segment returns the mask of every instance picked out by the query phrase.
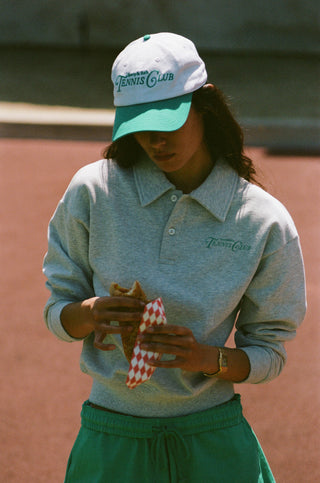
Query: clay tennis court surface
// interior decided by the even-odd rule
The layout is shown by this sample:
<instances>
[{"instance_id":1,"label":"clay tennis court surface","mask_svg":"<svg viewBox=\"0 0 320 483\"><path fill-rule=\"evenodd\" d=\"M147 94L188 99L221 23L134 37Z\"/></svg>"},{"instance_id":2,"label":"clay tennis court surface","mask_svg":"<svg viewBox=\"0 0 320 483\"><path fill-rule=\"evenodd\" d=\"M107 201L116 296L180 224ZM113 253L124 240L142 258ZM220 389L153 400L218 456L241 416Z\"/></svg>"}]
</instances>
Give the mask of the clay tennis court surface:
<instances>
[{"instance_id":1,"label":"clay tennis court surface","mask_svg":"<svg viewBox=\"0 0 320 483\"><path fill-rule=\"evenodd\" d=\"M58 483L63 481L68 456L79 427L81 403L89 396L90 379L79 371L80 343L69 344L58 341L48 332L42 319L42 310L48 295L41 270L42 260L46 250L46 233L48 221L72 174L81 166L99 158L104 143L42 140L0 139L0 153L1 173L0 177L1 243L0 257L1 267L1 419L0 434L1 482ZM246 416L255 429L272 467L278 483L308 483L320 481L319 454L319 407L320 271L319 255L320 233L319 217L320 207L320 157L270 156L261 149L252 149L248 152L256 161L264 173L264 182L268 189L286 205L293 217L300 233L306 268L309 305L307 316L295 340L287 345L288 362L279 379L265 385L235 387L241 393Z\"/></svg>"}]
</instances>

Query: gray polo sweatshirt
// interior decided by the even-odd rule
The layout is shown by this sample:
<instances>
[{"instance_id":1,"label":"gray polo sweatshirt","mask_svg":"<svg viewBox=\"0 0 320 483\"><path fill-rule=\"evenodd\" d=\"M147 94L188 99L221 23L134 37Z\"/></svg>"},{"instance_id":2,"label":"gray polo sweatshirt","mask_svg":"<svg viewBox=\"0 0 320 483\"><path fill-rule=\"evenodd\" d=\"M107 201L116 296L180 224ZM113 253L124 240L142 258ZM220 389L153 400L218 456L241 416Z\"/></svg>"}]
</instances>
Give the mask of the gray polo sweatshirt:
<instances>
[{"instance_id":1,"label":"gray polo sweatshirt","mask_svg":"<svg viewBox=\"0 0 320 483\"><path fill-rule=\"evenodd\" d=\"M149 159L143 158L134 168L122 169L110 160L100 160L81 169L73 178L49 224L49 244L44 263L44 270L51 295L45 308L45 319L48 327L60 340L75 341L64 329L60 320L61 310L66 304L96 296L106 296L112 281L128 287L138 279L149 298L163 297L168 323L190 327L199 343L223 347L235 324L235 344L247 353L252 368L246 382L257 383L268 381L278 376L286 360L284 343L293 338L305 314L305 286L303 264L297 231L289 214L281 203L258 187L245 181L221 159L202 185L188 195L178 191ZM141 416L169 417L201 411L229 400L234 394L233 383L216 378L206 378L202 374L175 369L157 368L151 380L133 389L128 389L125 383L129 365L124 355L120 335L108 336L109 341L117 345L114 351L106 352L95 349L92 334L84 340L80 366L93 380L90 401L120 412Z\"/></svg>"}]
</instances>

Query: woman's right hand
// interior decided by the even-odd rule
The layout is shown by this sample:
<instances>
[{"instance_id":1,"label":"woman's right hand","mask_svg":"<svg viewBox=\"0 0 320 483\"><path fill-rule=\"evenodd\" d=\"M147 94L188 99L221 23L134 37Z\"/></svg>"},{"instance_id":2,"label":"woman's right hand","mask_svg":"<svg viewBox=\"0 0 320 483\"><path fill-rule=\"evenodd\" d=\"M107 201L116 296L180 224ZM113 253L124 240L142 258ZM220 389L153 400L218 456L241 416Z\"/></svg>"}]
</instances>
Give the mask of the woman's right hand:
<instances>
[{"instance_id":1,"label":"woman's right hand","mask_svg":"<svg viewBox=\"0 0 320 483\"><path fill-rule=\"evenodd\" d=\"M103 341L108 334L123 334L132 332L132 324L141 320L145 304L140 300L128 297L115 297L105 296L103 297L95 297L79 302L69 304L64 307L61 313L61 321L63 326L70 336L81 339L87 337L90 333L95 332L94 346L99 349L107 351L116 349L114 344L104 344ZM120 325L115 325L110 322L118 322Z\"/></svg>"},{"instance_id":2,"label":"woman's right hand","mask_svg":"<svg viewBox=\"0 0 320 483\"><path fill-rule=\"evenodd\" d=\"M125 334L129 333L133 330L132 323L137 323L141 320L145 304L140 300L128 297L102 297L95 300L92 309L92 314L94 322L94 329L95 333L94 346L99 349L104 351L113 350L117 347L113 344L103 343L104 340L107 334ZM119 325L110 324L115 321L119 323Z\"/></svg>"}]
</instances>

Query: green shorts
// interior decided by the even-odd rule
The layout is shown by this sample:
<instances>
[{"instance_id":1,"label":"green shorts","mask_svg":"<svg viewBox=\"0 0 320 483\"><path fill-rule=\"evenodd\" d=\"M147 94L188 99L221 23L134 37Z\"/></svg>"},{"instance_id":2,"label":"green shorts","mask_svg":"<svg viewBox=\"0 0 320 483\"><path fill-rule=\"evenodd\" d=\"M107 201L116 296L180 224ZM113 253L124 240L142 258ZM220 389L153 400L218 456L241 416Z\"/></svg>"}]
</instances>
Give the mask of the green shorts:
<instances>
[{"instance_id":1,"label":"green shorts","mask_svg":"<svg viewBox=\"0 0 320 483\"><path fill-rule=\"evenodd\" d=\"M209 482L224 483L252 483L275 482L268 464L258 441L249 425L243 416L239 395L236 395L231 401L211 409L190 415L172 418L141 418L114 413L91 407L88 401L84 403L81 414L82 424L69 459L65 483L183 483L205 483Z\"/></svg>"}]
</instances>

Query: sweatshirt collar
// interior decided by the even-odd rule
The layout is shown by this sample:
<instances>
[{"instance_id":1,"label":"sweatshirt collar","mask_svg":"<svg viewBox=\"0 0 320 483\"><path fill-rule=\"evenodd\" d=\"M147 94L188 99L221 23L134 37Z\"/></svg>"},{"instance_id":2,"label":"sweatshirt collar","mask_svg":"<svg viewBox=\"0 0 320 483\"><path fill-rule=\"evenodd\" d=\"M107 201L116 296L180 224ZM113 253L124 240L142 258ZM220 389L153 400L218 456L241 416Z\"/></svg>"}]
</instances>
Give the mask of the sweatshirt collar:
<instances>
[{"instance_id":1,"label":"sweatshirt collar","mask_svg":"<svg viewBox=\"0 0 320 483\"><path fill-rule=\"evenodd\" d=\"M207 178L197 189L190 193L190 197L199 203L216 217L219 221L224 222L232 202L239 178L237 173L233 170L225 160L219 159L216 163L213 169Z\"/></svg>"},{"instance_id":2,"label":"sweatshirt collar","mask_svg":"<svg viewBox=\"0 0 320 483\"><path fill-rule=\"evenodd\" d=\"M134 175L139 196L140 202L143 207L148 205L156 200L169 190L174 190L175 188L173 184L167 179L165 175L147 156L143 156L138 163L134 165Z\"/></svg>"},{"instance_id":3,"label":"sweatshirt collar","mask_svg":"<svg viewBox=\"0 0 320 483\"><path fill-rule=\"evenodd\" d=\"M219 159L213 169L205 181L195 190L189 194L183 196L188 196L199 203L221 222L225 221L228 212L234 195L239 177L235 171L223 159ZM143 157L134 167L134 174L140 201L143 207L148 205L158 199L169 190L175 190L175 186L167 179L165 175L148 157Z\"/></svg>"}]
</instances>

